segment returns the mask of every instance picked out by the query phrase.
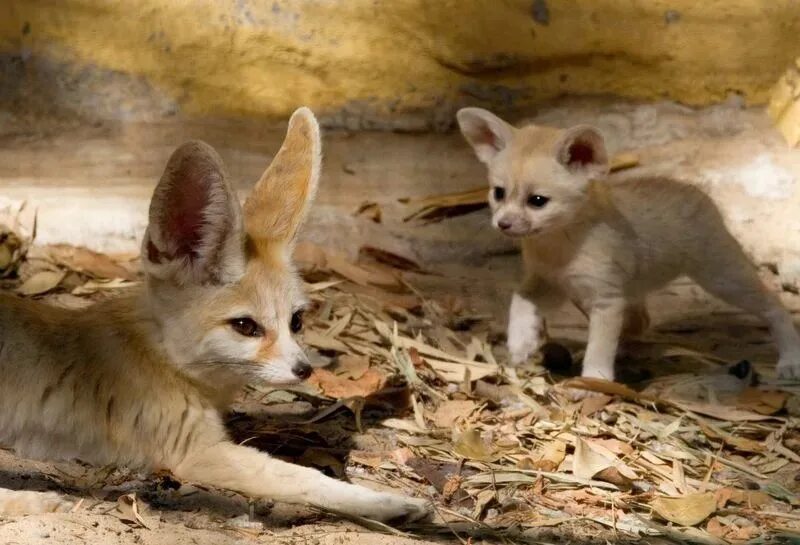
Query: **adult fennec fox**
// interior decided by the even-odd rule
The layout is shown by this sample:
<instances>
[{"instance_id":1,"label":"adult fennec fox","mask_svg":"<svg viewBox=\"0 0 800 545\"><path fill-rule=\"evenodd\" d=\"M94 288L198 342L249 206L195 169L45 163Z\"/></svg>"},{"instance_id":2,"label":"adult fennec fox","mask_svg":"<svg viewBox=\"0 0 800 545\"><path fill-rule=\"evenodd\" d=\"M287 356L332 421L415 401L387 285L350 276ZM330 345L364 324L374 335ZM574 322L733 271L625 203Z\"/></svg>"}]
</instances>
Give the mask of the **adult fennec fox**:
<instances>
[{"instance_id":1,"label":"adult fennec fox","mask_svg":"<svg viewBox=\"0 0 800 545\"><path fill-rule=\"evenodd\" d=\"M321 150L318 124L310 110L302 107L292 115L284 144L241 208L218 154L204 142L190 142L174 151L153 194L141 255L145 279L142 289L80 311L60 309L6 295L0 296L0 444L13 447L20 455L53 459L78 458L87 462L170 470L177 478L233 490L250 496L311 505L380 520L417 519L428 513L427 501L381 492L331 479L314 470L277 460L258 450L230 442L220 414L240 387L249 382L288 384L308 377L311 369L293 335L302 328L303 286L290 261L294 240L315 193L320 172ZM0 489L0 515L56 509L64 500L54 494Z\"/></svg>"}]
</instances>

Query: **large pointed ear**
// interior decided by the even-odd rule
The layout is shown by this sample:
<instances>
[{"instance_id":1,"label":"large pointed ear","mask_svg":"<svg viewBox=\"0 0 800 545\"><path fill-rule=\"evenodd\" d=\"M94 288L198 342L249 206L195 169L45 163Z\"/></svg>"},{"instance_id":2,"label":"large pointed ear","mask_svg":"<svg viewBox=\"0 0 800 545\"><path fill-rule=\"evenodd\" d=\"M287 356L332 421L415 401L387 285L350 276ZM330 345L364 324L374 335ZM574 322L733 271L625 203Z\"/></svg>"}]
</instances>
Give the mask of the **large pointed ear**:
<instances>
[{"instance_id":1,"label":"large pointed ear","mask_svg":"<svg viewBox=\"0 0 800 545\"><path fill-rule=\"evenodd\" d=\"M456 116L461 131L467 141L473 148L477 156L482 162L487 163L499 152L510 144L515 130L512 126L485 109L470 107L458 111Z\"/></svg>"},{"instance_id":2,"label":"large pointed ear","mask_svg":"<svg viewBox=\"0 0 800 545\"><path fill-rule=\"evenodd\" d=\"M244 255L240 205L227 181L222 161L214 149L204 142L193 141L182 145L172 154L152 197L149 213L149 222L142 246L142 261L146 273L158 279L171 281L179 285L194 283L226 283L238 279L244 271Z\"/></svg>"},{"instance_id":3,"label":"large pointed ear","mask_svg":"<svg viewBox=\"0 0 800 545\"><path fill-rule=\"evenodd\" d=\"M561 137L555 147L556 159L570 172L583 174L590 178L602 176L608 173L609 161L603 137L596 128L586 125L580 125L566 130Z\"/></svg>"},{"instance_id":4,"label":"large pointed ear","mask_svg":"<svg viewBox=\"0 0 800 545\"><path fill-rule=\"evenodd\" d=\"M321 163L321 146L319 125L310 109L304 107L295 111L290 119L285 139L280 149L244 204L245 230L248 238L258 247L268 245L281 251L290 252L299 229L314 198L319 180Z\"/></svg>"}]
</instances>

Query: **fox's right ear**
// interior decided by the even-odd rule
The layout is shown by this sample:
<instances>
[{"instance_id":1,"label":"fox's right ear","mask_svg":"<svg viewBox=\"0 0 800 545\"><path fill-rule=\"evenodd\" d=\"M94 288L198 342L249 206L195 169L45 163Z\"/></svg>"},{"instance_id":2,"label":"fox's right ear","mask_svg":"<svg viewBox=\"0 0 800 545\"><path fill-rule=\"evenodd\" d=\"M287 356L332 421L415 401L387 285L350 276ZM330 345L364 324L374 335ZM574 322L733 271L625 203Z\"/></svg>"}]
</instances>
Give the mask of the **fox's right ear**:
<instances>
[{"instance_id":1,"label":"fox's right ear","mask_svg":"<svg viewBox=\"0 0 800 545\"><path fill-rule=\"evenodd\" d=\"M459 110L456 115L460 129L465 138L473 148L479 160L488 164L494 156L510 144L513 137L514 128L509 124L485 109L470 107Z\"/></svg>"},{"instance_id":2,"label":"fox's right ear","mask_svg":"<svg viewBox=\"0 0 800 545\"><path fill-rule=\"evenodd\" d=\"M152 277L182 285L193 283L206 284L226 283L238 279L244 271L244 256L241 212L239 202L228 183L221 158L212 147L202 141L193 141L180 146L171 156L153 195L149 212L149 222L142 245L142 261L145 272Z\"/></svg>"}]
</instances>

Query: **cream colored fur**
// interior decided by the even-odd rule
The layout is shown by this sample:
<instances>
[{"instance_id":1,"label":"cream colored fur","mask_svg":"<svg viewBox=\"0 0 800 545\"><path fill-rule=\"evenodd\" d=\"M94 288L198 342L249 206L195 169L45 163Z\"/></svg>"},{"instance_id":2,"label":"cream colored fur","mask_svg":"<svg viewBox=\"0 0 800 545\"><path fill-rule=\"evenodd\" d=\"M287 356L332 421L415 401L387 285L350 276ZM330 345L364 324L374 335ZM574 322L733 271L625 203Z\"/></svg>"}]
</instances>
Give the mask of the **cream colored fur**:
<instances>
[{"instance_id":1,"label":"cream colored fur","mask_svg":"<svg viewBox=\"0 0 800 545\"><path fill-rule=\"evenodd\" d=\"M217 153L201 141L185 144L173 154L154 193L149 224L141 252L147 283L140 291L78 311L53 308L41 303L5 295L0 296L0 444L13 447L20 456L53 459L78 459L98 465L116 464L151 470L168 469L179 479L237 491L246 495L317 506L377 520L416 519L428 514L427 501L376 491L329 478L316 471L280 461L249 447L230 442L220 414L244 383L284 384L298 382L308 366L290 328L293 314L305 304L301 284L287 256L316 190L320 167L319 127L312 113L303 107L292 116L284 145L241 210ZM0 515L68 509L70 502L53 494L0 489ZM260 326L242 333L233 324L244 317Z\"/></svg>"},{"instance_id":2,"label":"cream colored fur","mask_svg":"<svg viewBox=\"0 0 800 545\"><path fill-rule=\"evenodd\" d=\"M493 225L507 234L521 239L525 271L524 280L512 303L508 333L511 364L522 365L539 347L543 338L538 311L568 298L589 318L589 336L583 364L583 375L614 380L614 361L621 333L640 333L649 323L644 305L645 295L677 277L686 274L712 294L768 321L779 351L778 372L785 377L800 378L800 339L790 316L776 296L765 288L749 259L726 228L716 206L700 189L670 179L648 178L612 182L606 179L608 160L601 134L588 125L564 130L530 125L517 129L486 110L468 107L458 112L459 127L481 161L487 164Z\"/></svg>"}]
</instances>

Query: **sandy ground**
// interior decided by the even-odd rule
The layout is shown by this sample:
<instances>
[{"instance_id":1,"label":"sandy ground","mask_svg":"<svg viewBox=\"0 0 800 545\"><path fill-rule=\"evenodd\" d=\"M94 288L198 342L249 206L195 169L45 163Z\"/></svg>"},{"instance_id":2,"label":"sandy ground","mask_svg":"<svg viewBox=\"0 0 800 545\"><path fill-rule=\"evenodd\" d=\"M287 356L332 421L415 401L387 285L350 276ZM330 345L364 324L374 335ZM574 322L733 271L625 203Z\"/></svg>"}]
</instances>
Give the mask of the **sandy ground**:
<instances>
[{"instance_id":1,"label":"sandy ground","mask_svg":"<svg viewBox=\"0 0 800 545\"><path fill-rule=\"evenodd\" d=\"M491 327L499 337L504 329L506 306L520 266L513 246L488 230L485 211L424 228L401 222L408 210L397 199L468 189L482 184L482 173L457 135L357 134L334 133L327 136L326 171L317 208L305 236L352 253L367 240L425 262L435 274L414 276L410 280L426 294L458 294L477 312L495 317ZM149 193L172 147L189 137L202 137L219 147L233 176L245 186L255 180L282 137L281 130L250 127L234 130L228 125L167 123L124 127L19 127L0 135L0 198L9 210L25 199L39 204L40 237L52 243L59 233L70 242L88 244L101 249L131 251L141 230ZM0 520L0 543L215 544L258 542L319 545L379 545L460 541L446 533L415 538L386 535L309 511L283 506L255 505L252 520L246 500L232 494L187 490L172 493L136 476L121 476L117 487L93 489L86 469L74 464L56 466L20 460L0 450L0 486L61 490L66 480L78 483L65 490L80 501L74 512ZM666 105L651 111L659 120L642 119L641 110L622 105L604 105L600 121L610 127L614 146L627 149L636 141L645 167L655 172L677 168L686 173L702 173L720 195L730 195L729 215L760 261L789 267L792 256L780 249L781 242L800 251L800 238L784 209L797 197L794 192L783 200L747 195L748 178L729 186L712 181L733 159L767 153L788 172L799 159L786 152L761 113L729 106L730 117L717 108L697 113ZM768 365L776 358L763 325L708 297L688 282L678 281L649 299L657 332L681 344L714 353L732 361L745 358ZM580 344L586 335L584 318L573 309L567 307L550 319L551 334L569 344ZM117 495L134 491L138 493L148 529L121 520L115 509ZM585 116L592 106L577 105L539 113L543 119L559 123ZM379 225L352 215L363 201L378 201L384 210L384 222ZM800 297L784 291L782 298L795 311L800 310ZM780 280L765 270L765 278L778 288ZM772 224L762 216L770 205L774 213ZM748 198L755 202L751 210L742 204Z\"/></svg>"}]
</instances>

